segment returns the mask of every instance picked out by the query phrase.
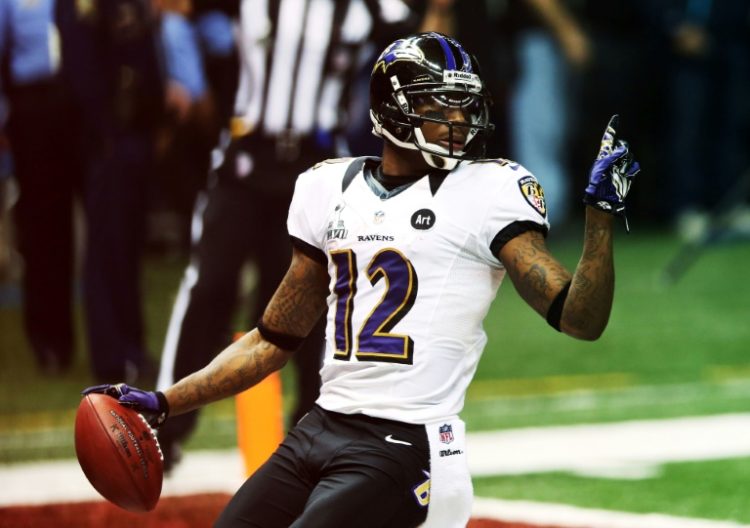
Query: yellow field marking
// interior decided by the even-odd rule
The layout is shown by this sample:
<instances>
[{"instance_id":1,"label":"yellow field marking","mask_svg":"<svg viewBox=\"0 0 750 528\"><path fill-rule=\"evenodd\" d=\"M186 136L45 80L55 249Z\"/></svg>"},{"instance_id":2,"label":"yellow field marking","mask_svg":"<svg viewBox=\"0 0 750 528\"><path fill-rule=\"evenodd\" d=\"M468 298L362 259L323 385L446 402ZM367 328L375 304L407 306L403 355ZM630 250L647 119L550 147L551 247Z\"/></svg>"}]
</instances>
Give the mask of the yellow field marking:
<instances>
[{"instance_id":1,"label":"yellow field marking","mask_svg":"<svg viewBox=\"0 0 750 528\"><path fill-rule=\"evenodd\" d=\"M51 428L72 428L75 422L76 409L66 409L64 410L25 412L0 414L0 433L20 432ZM206 409L206 413L219 419L229 419L234 420L235 416L234 400L226 399L212 404Z\"/></svg>"},{"instance_id":2,"label":"yellow field marking","mask_svg":"<svg viewBox=\"0 0 750 528\"><path fill-rule=\"evenodd\" d=\"M555 394L583 390L607 390L627 388L637 385L637 377L630 373L603 373L597 374L558 376L551 376L535 378L513 379L488 379L474 380L468 390L467 399L472 400L491 399L504 396L521 396Z\"/></svg>"},{"instance_id":3,"label":"yellow field marking","mask_svg":"<svg viewBox=\"0 0 750 528\"><path fill-rule=\"evenodd\" d=\"M71 410L27 412L14 414L6 414L0 415L0 431L6 432L12 430L16 431L32 429L37 429L53 427L58 427L62 425L72 425L74 423L76 410L72 409Z\"/></svg>"},{"instance_id":4,"label":"yellow field marking","mask_svg":"<svg viewBox=\"0 0 750 528\"><path fill-rule=\"evenodd\" d=\"M716 383L739 381L750 379L750 364L745 364L741 365L714 365L705 367L703 371L704 377L709 380Z\"/></svg>"},{"instance_id":5,"label":"yellow field marking","mask_svg":"<svg viewBox=\"0 0 750 528\"><path fill-rule=\"evenodd\" d=\"M501 397L544 395L551 395L585 390L594 391L604 391L634 388L639 385L638 378L634 373L610 373L506 379L477 379L472 382L467 393L467 400L476 401L489 400ZM31 430L62 427L72 427L75 417L75 409L0 414L0 432L7 434ZM701 376L710 383L721 384L743 381L750 381L750 364L738 365L715 365L704 368ZM221 419L234 419L235 411L233 399L228 399L213 404L207 408L207 412ZM285 393L284 402L285 413L290 412L291 400Z\"/></svg>"}]
</instances>

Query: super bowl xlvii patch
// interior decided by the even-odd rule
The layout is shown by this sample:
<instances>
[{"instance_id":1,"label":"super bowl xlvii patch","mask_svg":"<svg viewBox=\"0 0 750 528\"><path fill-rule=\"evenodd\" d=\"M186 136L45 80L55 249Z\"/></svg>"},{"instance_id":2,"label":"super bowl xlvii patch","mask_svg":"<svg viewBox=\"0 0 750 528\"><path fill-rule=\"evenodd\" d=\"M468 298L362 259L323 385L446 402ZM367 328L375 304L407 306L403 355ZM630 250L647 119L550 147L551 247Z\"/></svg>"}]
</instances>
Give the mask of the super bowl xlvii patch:
<instances>
[{"instance_id":1,"label":"super bowl xlvii patch","mask_svg":"<svg viewBox=\"0 0 750 528\"><path fill-rule=\"evenodd\" d=\"M529 205L543 217L546 217L547 211L543 188L541 186L535 178L531 176L525 176L518 181L518 184L523 196Z\"/></svg>"}]
</instances>

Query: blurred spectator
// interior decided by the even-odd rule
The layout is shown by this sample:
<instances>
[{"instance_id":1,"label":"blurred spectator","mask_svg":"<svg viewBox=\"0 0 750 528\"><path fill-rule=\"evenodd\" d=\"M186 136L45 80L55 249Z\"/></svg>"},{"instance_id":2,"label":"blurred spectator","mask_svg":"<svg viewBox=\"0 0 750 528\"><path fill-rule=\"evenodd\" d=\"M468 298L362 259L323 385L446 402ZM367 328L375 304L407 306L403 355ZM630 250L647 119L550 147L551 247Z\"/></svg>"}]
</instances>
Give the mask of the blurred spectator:
<instances>
[{"instance_id":1,"label":"blurred spectator","mask_svg":"<svg viewBox=\"0 0 750 528\"><path fill-rule=\"evenodd\" d=\"M141 261L148 187L152 177L154 133L162 115L164 87L157 51L157 20L151 8L151 0L57 0L56 19L61 35L63 75L82 111L84 142L84 205L87 222L87 238L84 277L86 324L93 376L98 383L139 379L145 384L153 373L145 348L140 288Z\"/></svg>"},{"instance_id":2,"label":"blurred spectator","mask_svg":"<svg viewBox=\"0 0 750 528\"><path fill-rule=\"evenodd\" d=\"M372 122L370 115L369 87L373 64L385 46L392 42L391 33L375 32L370 40L363 45L357 60L357 70L349 90L350 95L347 108L341 110L347 114L344 135L346 139L344 145L348 155L363 156L379 151L382 147L382 139L374 135ZM434 31L449 35L455 34L455 5L462 3L455 0L423 0L411 1L405 1L418 12L424 12L419 27L407 28L408 33Z\"/></svg>"},{"instance_id":3,"label":"blurred spectator","mask_svg":"<svg viewBox=\"0 0 750 528\"><path fill-rule=\"evenodd\" d=\"M571 182L569 153L576 99L573 95L576 77L589 66L592 56L591 44L577 17L568 7L571 1L559 0L531 0L509 1L482 0L477 2L457 2L455 30L458 39L476 52L480 63L484 65L483 74L495 101L492 120L497 128L487 156L513 158L535 174L544 187L551 223L555 226L565 225L571 203L569 193Z\"/></svg>"},{"instance_id":4,"label":"blurred spectator","mask_svg":"<svg viewBox=\"0 0 750 528\"><path fill-rule=\"evenodd\" d=\"M669 194L665 198L665 204L679 234L687 239L699 239L708 227L709 213L750 165L748 150L750 113L750 0L669 0L661 14L661 27L664 32L669 52L666 69L668 80L665 102L667 110L666 152L668 159Z\"/></svg>"},{"instance_id":5,"label":"blurred spectator","mask_svg":"<svg viewBox=\"0 0 750 528\"><path fill-rule=\"evenodd\" d=\"M518 74L511 90L510 107L510 132L511 146L509 156L525 166L538 177L545 190L548 212L552 225L565 225L572 202L569 195L571 186L568 155L571 126L569 117L575 100L570 94L572 74L588 66L591 59L591 45L586 34L563 0L525 0L509 3L509 16L515 35L513 46L517 62Z\"/></svg>"},{"instance_id":6,"label":"blurred spectator","mask_svg":"<svg viewBox=\"0 0 750 528\"><path fill-rule=\"evenodd\" d=\"M193 253L174 306L162 358L157 388L162 388L206 365L233 337L232 321L241 269L247 261L255 261L259 275L247 325L253 326L284 274L292 252L286 229L286 218L296 176L322 159L336 157L346 121L346 98L366 44L382 35L404 34L416 28L418 18L402 0L383 0L371 2L332 0L269 3L255 0L241 1L239 47L241 67L231 137L227 134L216 154L208 188L197 198L193 226ZM319 391L319 371L323 347L323 324L319 324L295 355L298 405L292 420L297 421L312 405ZM167 469L179 458L179 446L195 427L197 411L169 420L159 433Z\"/></svg>"},{"instance_id":7,"label":"blurred spectator","mask_svg":"<svg viewBox=\"0 0 750 528\"><path fill-rule=\"evenodd\" d=\"M12 156L6 131L8 110L6 97L0 92L0 285L6 280L12 277L14 271L13 256L13 245L11 239L11 223L9 219L9 210L14 199L12 193L15 182L13 178L13 167ZM0 86L3 81L0 77Z\"/></svg>"},{"instance_id":8,"label":"blurred spectator","mask_svg":"<svg viewBox=\"0 0 750 528\"><path fill-rule=\"evenodd\" d=\"M461 0L428 0L424 8L424 14L422 18L421 24L418 30L426 32L431 31L442 33L446 35L454 35L456 26L455 15L455 6ZM418 2L406 2L415 6ZM387 40L383 45L388 44Z\"/></svg>"},{"instance_id":9,"label":"blurred spectator","mask_svg":"<svg viewBox=\"0 0 750 528\"><path fill-rule=\"evenodd\" d=\"M515 79L517 70L513 53L513 27L508 22L509 1L481 0L474 2L459 1L455 3L454 11L455 15L454 26L455 35L459 41L476 54L479 63L482 67L482 76L492 96L493 104L490 108L491 116L490 120L495 126L495 131L487 146L487 154L488 158L510 157L508 103L510 89Z\"/></svg>"},{"instance_id":10,"label":"blurred spectator","mask_svg":"<svg viewBox=\"0 0 750 528\"><path fill-rule=\"evenodd\" d=\"M568 4L588 38L591 55L586 68L577 72L573 79L573 111L569 112L569 133L571 137L568 142L570 173L574 187L584 184L591 162L591 146L601 134L601 123L614 113L621 114L620 127L623 136L628 137L638 151L640 164L651 173L655 172L654 159L663 156L663 137L656 134L658 108L664 103L658 98L663 66L658 60L658 47L652 38L648 18L660 10L660 4L644 0L568 0ZM630 198L635 205L633 209L639 217L652 214L654 198L661 192L656 188L661 185L660 178L644 178Z\"/></svg>"},{"instance_id":11,"label":"blurred spectator","mask_svg":"<svg viewBox=\"0 0 750 528\"><path fill-rule=\"evenodd\" d=\"M233 20L238 14L238 4L221 9L212 2L203 2L193 8L186 2L170 1L162 1L161 38L164 53L167 96L166 101L167 119L160 133L157 148L157 170L158 178L151 207L151 215L149 245L151 249L174 249L187 253L189 246L189 230L191 211L198 191L203 187L208 170L211 150L217 144L220 128L228 122L232 108L231 102L236 88L238 64L234 34Z\"/></svg>"},{"instance_id":12,"label":"blurred spectator","mask_svg":"<svg viewBox=\"0 0 750 528\"><path fill-rule=\"evenodd\" d=\"M13 170L20 193L14 211L18 247L23 258L23 305L24 327L38 366L44 372L55 373L66 370L72 362L74 341L73 332L74 231L73 224L74 199L80 189L80 123L78 109L59 76L59 40L53 21L53 0L0 0L0 56L3 64L2 85L9 104L7 131L12 154Z\"/></svg>"}]
</instances>

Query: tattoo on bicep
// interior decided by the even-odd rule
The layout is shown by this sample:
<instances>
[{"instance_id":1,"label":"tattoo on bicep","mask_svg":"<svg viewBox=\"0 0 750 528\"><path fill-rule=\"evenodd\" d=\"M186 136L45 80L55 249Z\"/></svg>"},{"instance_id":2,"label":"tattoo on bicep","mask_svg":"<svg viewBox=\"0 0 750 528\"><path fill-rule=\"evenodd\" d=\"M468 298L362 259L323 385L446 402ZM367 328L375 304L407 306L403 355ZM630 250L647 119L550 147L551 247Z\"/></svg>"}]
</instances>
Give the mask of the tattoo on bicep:
<instances>
[{"instance_id":1,"label":"tattoo on bicep","mask_svg":"<svg viewBox=\"0 0 750 528\"><path fill-rule=\"evenodd\" d=\"M302 336L307 335L325 310L325 300L328 294L328 278L327 271L319 264L303 257L296 257L293 263L267 307L264 313L264 322L271 327L279 331L293 335Z\"/></svg>"}]
</instances>

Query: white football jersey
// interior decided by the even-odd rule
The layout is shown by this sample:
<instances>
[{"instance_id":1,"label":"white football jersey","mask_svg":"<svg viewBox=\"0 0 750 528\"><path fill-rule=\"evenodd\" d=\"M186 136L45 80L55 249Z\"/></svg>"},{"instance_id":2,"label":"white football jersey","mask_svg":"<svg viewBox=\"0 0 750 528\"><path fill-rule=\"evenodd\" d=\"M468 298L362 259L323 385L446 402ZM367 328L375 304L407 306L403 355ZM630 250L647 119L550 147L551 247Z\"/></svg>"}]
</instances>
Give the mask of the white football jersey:
<instances>
[{"instance_id":1,"label":"white football jersey","mask_svg":"<svg viewBox=\"0 0 750 528\"><path fill-rule=\"evenodd\" d=\"M462 163L446 176L428 175L383 200L374 190L365 175L378 160L372 159L351 178L344 177L350 165L364 160L343 159L321 163L298 178L288 220L289 235L320 251L327 263L330 279L325 357L321 372L322 386L318 403L325 409L348 414L356 413L412 423L430 423L459 413L487 339L482 324L506 271L492 249L530 227L546 232L548 226L543 192L536 180L524 167L504 159Z\"/></svg>"}]
</instances>

